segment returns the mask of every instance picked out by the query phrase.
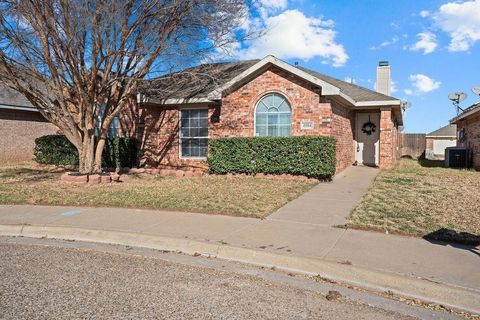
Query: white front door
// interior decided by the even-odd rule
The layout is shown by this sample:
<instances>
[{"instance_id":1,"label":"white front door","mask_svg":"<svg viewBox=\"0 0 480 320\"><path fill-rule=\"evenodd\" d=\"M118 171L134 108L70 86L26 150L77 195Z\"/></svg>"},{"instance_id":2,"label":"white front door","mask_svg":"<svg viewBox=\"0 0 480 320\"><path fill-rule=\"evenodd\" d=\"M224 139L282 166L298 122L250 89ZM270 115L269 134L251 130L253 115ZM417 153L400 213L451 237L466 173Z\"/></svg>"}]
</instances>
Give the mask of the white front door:
<instances>
[{"instance_id":1,"label":"white front door","mask_svg":"<svg viewBox=\"0 0 480 320\"><path fill-rule=\"evenodd\" d=\"M380 113L356 113L356 159L357 163L372 166L379 166L379 148L380 126Z\"/></svg>"}]
</instances>

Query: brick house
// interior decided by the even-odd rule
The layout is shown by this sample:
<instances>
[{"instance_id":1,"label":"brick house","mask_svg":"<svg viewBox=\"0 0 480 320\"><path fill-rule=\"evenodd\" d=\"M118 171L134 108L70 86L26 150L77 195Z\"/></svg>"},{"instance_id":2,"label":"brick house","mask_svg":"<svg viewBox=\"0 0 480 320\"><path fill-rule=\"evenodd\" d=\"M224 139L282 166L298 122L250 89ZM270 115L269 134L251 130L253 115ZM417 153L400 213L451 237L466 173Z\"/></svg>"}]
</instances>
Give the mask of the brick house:
<instances>
[{"instance_id":1,"label":"brick house","mask_svg":"<svg viewBox=\"0 0 480 320\"><path fill-rule=\"evenodd\" d=\"M455 124L449 124L426 135L426 142L425 155L427 159L434 160L444 160L446 148L456 146L457 133L457 129Z\"/></svg>"},{"instance_id":2,"label":"brick house","mask_svg":"<svg viewBox=\"0 0 480 320\"><path fill-rule=\"evenodd\" d=\"M404 124L400 101L390 96L390 67L384 61L377 70L378 81L388 81L377 86L384 89L383 93L375 92L359 86L336 79L302 67L293 66L272 56L268 56L261 60L208 64L147 81L138 95L135 110L124 114L136 118L135 133L140 142L140 160L147 167L206 168L207 140L223 137L286 136L316 135L333 136L337 141L337 172L355 163L388 168L394 164L398 156L398 127Z\"/></svg>"},{"instance_id":3,"label":"brick house","mask_svg":"<svg viewBox=\"0 0 480 320\"><path fill-rule=\"evenodd\" d=\"M464 110L461 114L454 118L449 122L452 124L456 124L457 128L457 146L467 148L471 150L472 164L475 169L480 170L480 103L477 103Z\"/></svg>"},{"instance_id":4,"label":"brick house","mask_svg":"<svg viewBox=\"0 0 480 320\"><path fill-rule=\"evenodd\" d=\"M27 161L31 160L33 156L34 144L34 140L38 137L49 134L55 134L57 131L57 127L49 122L29 103L25 97L19 93L0 84L0 163L10 162Z\"/></svg>"}]
</instances>

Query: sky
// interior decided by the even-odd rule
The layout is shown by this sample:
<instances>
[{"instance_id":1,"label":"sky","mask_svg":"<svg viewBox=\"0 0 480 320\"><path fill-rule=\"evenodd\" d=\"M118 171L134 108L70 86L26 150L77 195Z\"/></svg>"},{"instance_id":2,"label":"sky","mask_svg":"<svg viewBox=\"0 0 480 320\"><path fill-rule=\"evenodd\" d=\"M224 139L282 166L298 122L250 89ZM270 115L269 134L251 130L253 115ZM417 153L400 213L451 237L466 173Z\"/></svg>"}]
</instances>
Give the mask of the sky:
<instances>
[{"instance_id":1,"label":"sky","mask_svg":"<svg viewBox=\"0 0 480 320\"><path fill-rule=\"evenodd\" d=\"M243 59L258 58L271 54L292 64L296 62L303 66L340 79L353 82L366 88L375 89L376 65L382 60L389 60L392 70L393 89L392 96L411 102L412 106L404 113L405 132L428 133L448 124L449 119L455 116L456 112L448 97L449 93L457 91L467 92L468 97L460 106L467 107L480 101L480 97L475 95L470 88L480 85L480 0L457 1L451 0L406 0L400 1L380 0L257 0L258 11L243 22L244 30L261 28L266 30L265 36L250 41L236 44L231 47L236 56Z\"/></svg>"}]
</instances>

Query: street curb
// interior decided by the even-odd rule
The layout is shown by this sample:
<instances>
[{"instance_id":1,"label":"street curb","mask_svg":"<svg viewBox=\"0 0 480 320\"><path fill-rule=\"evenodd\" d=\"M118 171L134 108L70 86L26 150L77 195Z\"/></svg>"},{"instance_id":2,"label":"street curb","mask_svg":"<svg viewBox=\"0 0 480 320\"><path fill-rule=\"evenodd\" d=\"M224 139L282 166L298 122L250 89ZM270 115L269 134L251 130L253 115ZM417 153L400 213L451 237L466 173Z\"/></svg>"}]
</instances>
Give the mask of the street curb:
<instances>
[{"instance_id":1,"label":"street curb","mask_svg":"<svg viewBox=\"0 0 480 320\"><path fill-rule=\"evenodd\" d=\"M208 243L195 240L160 236L138 233L78 228L23 225L0 225L0 236L20 236L34 238L49 238L134 246L169 251L175 251L193 255L199 255L267 267L274 267L280 270L320 276L327 279L380 292L390 291L394 294L444 306L475 314L480 314L479 304L480 298L480 291L460 287L407 276L311 258L283 255L258 250L236 247L220 243Z\"/></svg>"}]
</instances>

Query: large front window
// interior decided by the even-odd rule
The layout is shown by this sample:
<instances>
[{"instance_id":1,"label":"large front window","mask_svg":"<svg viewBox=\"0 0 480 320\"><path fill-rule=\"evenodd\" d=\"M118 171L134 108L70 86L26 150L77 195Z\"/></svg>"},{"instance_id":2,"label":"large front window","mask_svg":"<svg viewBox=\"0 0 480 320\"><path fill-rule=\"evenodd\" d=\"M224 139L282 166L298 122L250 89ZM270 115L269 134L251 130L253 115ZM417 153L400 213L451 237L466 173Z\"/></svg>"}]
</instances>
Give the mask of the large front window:
<instances>
[{"instance_id":1,"label":"large front window","mask_svg":"<svg viewBox=\"0 0 480 320\"><path fill-rule=\"evenodd\" d=\"M118 116L117 116L112 119L107 134L108 139L109 138L114 138L119 137L120 127L120 120ZM95 131L95 136L100 136L100 131L102 123L102 118L104 117L105 111L105 105L101 105L100 107L100 111L96 122Z\"/></svg>"},{"instance_id":2,"label":"large front window","mask_svg":"<svg viewBox=\"0 0 480 320\"><path fill-rule=\"evenodd\" d=\"M190 157L194 158L199 157L206 157L208 150L208 109L189 109L187 110L181 110L180 121L180 153L181 157Z\"/></svg>"},{"instance_id":3,"label":"large front window","mask_svg":"<svg viewBox=\"0 0 480 320\"><path fill-rule=\"evenodd\" d=\"M276 93L265 95L258 103L255 110L255 136L290 136L291 130L291 108L286 98Z\"/></svg>"}]
</instances>

